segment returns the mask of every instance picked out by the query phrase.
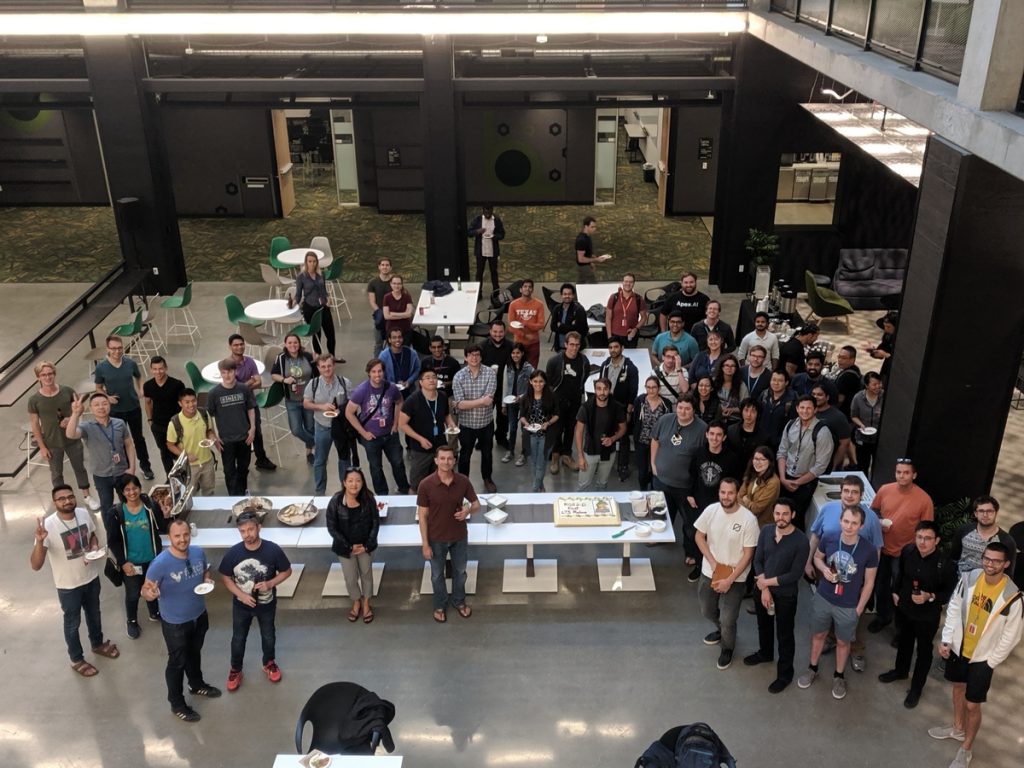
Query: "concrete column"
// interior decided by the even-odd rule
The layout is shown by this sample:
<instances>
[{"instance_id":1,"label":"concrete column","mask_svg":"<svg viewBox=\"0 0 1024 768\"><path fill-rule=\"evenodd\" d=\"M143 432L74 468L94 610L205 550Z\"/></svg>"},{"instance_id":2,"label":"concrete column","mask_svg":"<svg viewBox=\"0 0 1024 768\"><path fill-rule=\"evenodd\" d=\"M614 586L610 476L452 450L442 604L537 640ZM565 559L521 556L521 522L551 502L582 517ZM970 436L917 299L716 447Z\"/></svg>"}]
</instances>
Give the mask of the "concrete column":
<instances>
[{"instance_id":1,"label":"concrete column","mask_svg":"<svg viewBox=\"0 0 1024 768\"><path fill-rule=\"evenodd\" d=\"M970 25L957 97L960 102L969 107L987 111L1014 111L1019 94L1024 67L1024 3L1019 0L975 0Z\"/></svg>"}]
</instances>

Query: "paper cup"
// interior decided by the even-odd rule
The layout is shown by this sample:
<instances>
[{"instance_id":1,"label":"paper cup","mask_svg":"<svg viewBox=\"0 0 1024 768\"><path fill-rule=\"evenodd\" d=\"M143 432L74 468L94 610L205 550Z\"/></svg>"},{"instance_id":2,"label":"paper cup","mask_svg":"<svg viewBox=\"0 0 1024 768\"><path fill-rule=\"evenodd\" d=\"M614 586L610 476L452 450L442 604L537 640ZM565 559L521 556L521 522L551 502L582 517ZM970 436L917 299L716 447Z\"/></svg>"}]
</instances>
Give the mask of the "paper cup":
<instances>
[{"instance_id":1,"label":"paper cup","mask_svg":"<svg viewBox=\"0 0 1024 768\"><path fill-rule=\"evenodd\" d=\"M648 513L648 508L646 495L640 491L632 491L630 494L630 501L633 515L639 518L646 517Z\"/></svg>"}]
</instances>

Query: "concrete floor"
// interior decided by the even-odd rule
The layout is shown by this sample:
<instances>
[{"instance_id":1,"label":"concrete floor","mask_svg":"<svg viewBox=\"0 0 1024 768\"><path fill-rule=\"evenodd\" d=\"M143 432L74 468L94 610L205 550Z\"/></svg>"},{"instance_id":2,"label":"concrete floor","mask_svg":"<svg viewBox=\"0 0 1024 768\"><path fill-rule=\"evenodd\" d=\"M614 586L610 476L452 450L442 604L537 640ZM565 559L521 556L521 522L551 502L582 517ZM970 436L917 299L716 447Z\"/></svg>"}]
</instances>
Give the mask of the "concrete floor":
<instances>
[{"instance_id":1,"label":"concrete floor","mask_svg":"<svg viewBox=\"0 0 1024 768\"><path fill-rule=\"evenodd\" d=\"M118 661L96 660L100 675L88 681L69 672L60 626L60 613L48 567L35 574L27 566L34 518L50 508L47 471L43 468L5 481L0 490L0 558L11 564L0 586L0 671L7 703L0 718L0 767L11 768L158 766L271 766L275 754L291 752L295 717L309 694L325 681L352 679L396 703L395 741L409 768L500 766L632 766L649 742L673 725L702 719L713 725L745 768L830 762L850 766L947 766L958 745L927 738L927 727L950 722L949 687L934 675L917 710L902 708L903 686L879 684L873 677L892 666L888 635L871 637L866 673L849 673L850 694L843 702L832 700L826 678L804 692L793 686L776 697L766 691L775 671L767 665L750 670L739 661L757 642L753 617L742 612L736 663L726 672L715 669L717 650L699 642L711 626L699 616L695 585L689 585L676 546L641 551L653 561L658 592L626 595L599 592L594 559L613 555L611 547L537 551L559 559L559 592L545 595L506 595L501 592L501 560L522 555L518 549L477 548L481 569L474 616L468 622L453 614L445 626L430 621L430 600L417 592L423 561L413 552L389 552L374 625L350 624L343 619L348 600L319 596L330 555L302 551L307 568L294 598L282 601L278 617L278 657L285 679L274 687L258 671L258 633L250 634L246 680L238 693L195 703L204 720L191 726L170 715L163 682L164 645L157 626L144 622L142 638L133 642L125 636L121 593L105 583L102 598L105 631L124 651ZM1024 654L1019 649L997 673L973 767L1006 768L1022 765L1024 691L1014 682L1024 674ZM199 351L171 346L171 372L180 375L185 358L206 363L224 354L229 331L221 297L234 289L247 301L263 297L261 285L197 285L195 308L204 336ZM211 627L204 654L206 679L222 688L228 669L230 607L223 589L210 598ZM293 440L282 442L282 467L275 473L253 472L252 488L265 493L290 493L311 488L311 474ZM350 286L356 320L339 322L339 351L349 359L345 372L358 380L371 346L360 286ZM528 471L498 462L494 479L503 491L521 489ZM806 664L809 591L803 591L798 624L797 666ZM58 370L62 382L74 385L88 372L77 351ZM7 301L2 311L12 328L32 305L26 297ZM23 414L4 414L8 448L0 457L6 467ZM576 479L564 472L549 481L548 490L570 490ZM722 317L734 321L739 297L729 296ZM1019 452L1000 465L1001 478L1015 469ZM1017 412L1011 411L1010 433L1020 434Z\"/></svg>"}]
</instances>

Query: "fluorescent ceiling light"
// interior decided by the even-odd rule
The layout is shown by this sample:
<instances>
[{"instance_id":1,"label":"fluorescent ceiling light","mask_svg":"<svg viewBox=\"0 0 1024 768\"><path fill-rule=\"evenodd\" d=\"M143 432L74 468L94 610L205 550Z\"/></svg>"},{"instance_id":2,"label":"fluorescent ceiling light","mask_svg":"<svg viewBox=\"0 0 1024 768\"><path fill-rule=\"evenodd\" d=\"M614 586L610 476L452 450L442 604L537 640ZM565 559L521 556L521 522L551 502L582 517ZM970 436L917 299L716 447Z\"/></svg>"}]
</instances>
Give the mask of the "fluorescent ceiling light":
<instances>
[{"instance_id":1,"label":"fluorescent ceiling light","mask_svg":"<svg viewBox=\"0 0 1024 768\"><path fill-rule=\"evenodd\" d=\"M738 33L746 30L746 13L733 11L708 12L598 13L490 13L428 14L407 9L400 13L176 13L0 14L0 28L4 37L105 36L169 36L211 34L240 35L314 35L335 34L358 35L492 35L496 36L580 33L603 34L648 34L652 31L683 34Z\"/></svg>"},{"instance_id":2,"label":"fluorescent ceiling light","mask_svg":"<svg viewBox=\"0 0 1024 768\"><path fill-rule=\"evenodd\" d=\"M880 143L858 143L859 147L873 156L878 157L882 157L905 154L909 153L907 149L896 144Z\"/></svg>"},{"instance_id":3,"label":"fluorescent ceiling light","mask_svg":"<svg viewBox=\"0 0 1024 768\"><path fill-rule=\"evenodd\" d=\"M879 133L877 130L869 127L856 125L842 125L834 128L836 131L845 136L851 138L860 137L875 136Z\"/></svg>"}]
</instances>

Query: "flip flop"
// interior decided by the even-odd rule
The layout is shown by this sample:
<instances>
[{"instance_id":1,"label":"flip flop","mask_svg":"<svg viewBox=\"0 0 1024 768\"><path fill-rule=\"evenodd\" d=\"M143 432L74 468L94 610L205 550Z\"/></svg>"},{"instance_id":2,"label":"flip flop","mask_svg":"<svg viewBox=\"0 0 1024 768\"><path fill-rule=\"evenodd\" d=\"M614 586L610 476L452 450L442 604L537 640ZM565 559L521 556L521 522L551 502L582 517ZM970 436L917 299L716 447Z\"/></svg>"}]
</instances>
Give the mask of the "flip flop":
<instances>
[{"instance_id":1,"label":"flip flop","mask_svg":"<svg viewBox=\"0 0 1024 768\"><path fill-rule=\"evenodd\" d=\"M690 566L691 567L695 565L696 565L696 561L694 558L690 557L686 557L684 562L686 566Z\"/></svg>"},{"instance_id":2,"label":"flip flop","mask_svg":"<svg viewBox=\"0 0 1024 768\"><path fill-rule=\"evenodd\" d=\"M438 609L433 612L433 618L436 622L440 623L444 623L447 621L446 612L442 609Z\"/></svg>"},{"instance_id":3,"label":"flip flop","mask_svg":"<svg viewBox=\"0 0 1024 768\"><path fill-rule=\"evenodd\" d=\"M347 617L349 622L356 622L360 616L361 608L357 606L351 609Z\"/></svg>"},{"instance_id":4,"label":"flip flop","mask_svg":"<svg viewBox=\"0 0 1024 768\"><path fill-rule=\"evenodd\" d=\"M456 607L456 609L460 616L468 619L472 614L472 610L470 606L465 603L461 605Z\"/></svg>"},{"instance_id":5,"label":"flip flop","mask_svg":"<svg viewBox=\"0 0 1024 768\"><path fill-rule=\"evenodd\" d=\"M363 616L363 622L366 624L372 623L375 617L374 613L372 609L368 609Z\"/></svg>"},{"instance_id":6,"label":"flip flop","mask_svg":"<svg viewBox=\"0 0 1024 768\"><path fill-rule=\"evenodd\" d=\"M93 652L101 656L111 659L117 659L120 655L119 650L115 644L107 640L100 645L93 648Z\"/></svg>"},{"instance_id":7,"label":"flip flop","mask_svg":"<svg viewBox=\"0 0 1024 768\"><path fill-rule=\"evenodd\" d=\"M98 669L88 662L83 659L71 665L72 669L83 677L91 677L98 674Z\"/></svg>"}]
</instances>

